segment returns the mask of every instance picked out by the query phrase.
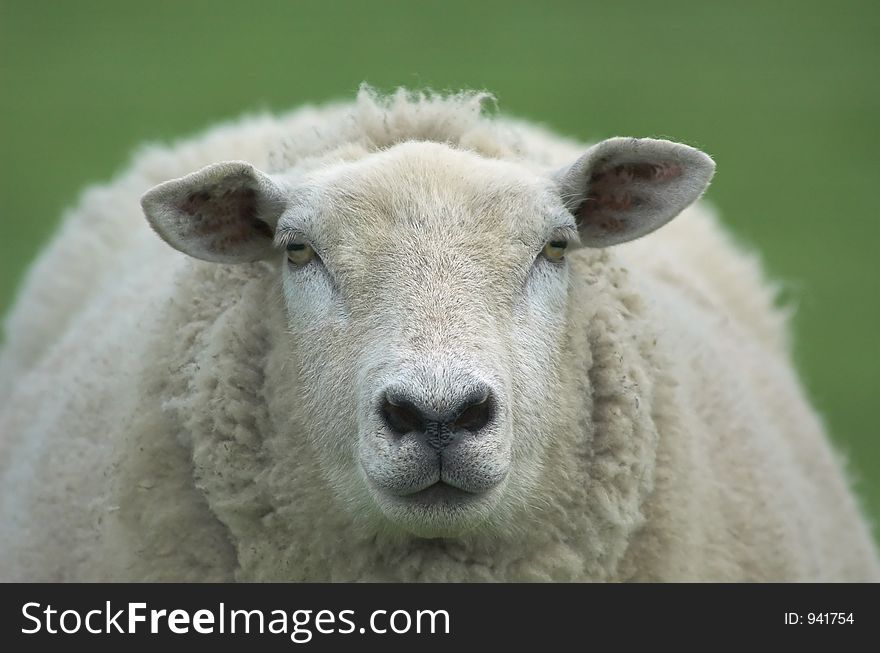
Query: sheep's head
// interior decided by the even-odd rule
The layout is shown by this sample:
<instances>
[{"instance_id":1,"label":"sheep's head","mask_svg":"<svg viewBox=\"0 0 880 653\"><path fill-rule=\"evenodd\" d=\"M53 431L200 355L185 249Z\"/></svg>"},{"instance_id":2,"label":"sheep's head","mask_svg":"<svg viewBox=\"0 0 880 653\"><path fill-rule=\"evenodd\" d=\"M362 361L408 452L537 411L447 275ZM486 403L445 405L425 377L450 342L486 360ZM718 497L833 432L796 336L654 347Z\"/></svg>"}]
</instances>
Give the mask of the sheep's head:
<instances>
[{"instance_id":1,"label":"sheep's head","mask_svg":"<svg viewBox=\"0 0 880 653\"><path fill-rule=\"evenodd\" d=\"M391 527L424 537L455 536L475 528L499 527L536 494L561 392L558 366L564 364L572 279L568 254L580 247L604 247L642 236L669 221L703 192L713 173L712 160L695 149L666 141L617 138L601 142L561 172L539 171L524 163L495 160L439 143L405 142L388 149L281 175L267 175L242 162L220 163L154 188L143 197L144 210L155 231L174 247L197 258L224 263L270 260L276 262L309 431L329 481L341 501Z\"/></svg>"}]
</instances>

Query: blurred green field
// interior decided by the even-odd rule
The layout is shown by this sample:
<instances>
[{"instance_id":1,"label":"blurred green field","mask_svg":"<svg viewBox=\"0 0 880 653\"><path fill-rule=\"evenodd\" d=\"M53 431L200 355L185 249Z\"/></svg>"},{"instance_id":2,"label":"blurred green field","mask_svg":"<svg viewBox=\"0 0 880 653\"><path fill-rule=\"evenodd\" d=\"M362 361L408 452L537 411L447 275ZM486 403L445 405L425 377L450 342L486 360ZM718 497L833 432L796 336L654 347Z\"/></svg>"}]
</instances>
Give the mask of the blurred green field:
<instances>
[{"instance_id":1,"label":"blurred green field","mask_svg":"<svg viewBox=\"0 0 880 653\"><path fill-rule=\"evenodd\" d=\"M811 394L859 477L859 488L876 522L880 522L880 430L871 409L880 388L878 260L878 119L880 115L880 2L845 0L832 3L810 0L721 3L703 1L525 2L490 0L339 2L323 0L240 3L156 0L148 2L0 0L0 311L6 311L23 272L83 186L107 179L124 165L133 147L144 141L176 137L249 110L288 108L301 102L350 97L363 80L385 90L401 85L441 89L486 88L496 93L502 111L541 121L564 133L589 140L614 135L666 136L698 146L715 156L719 170L708 196L737 235L762 251L770 272L788 284L787 300L796 303L796 358Z\"/></svg>"}]
</instances>

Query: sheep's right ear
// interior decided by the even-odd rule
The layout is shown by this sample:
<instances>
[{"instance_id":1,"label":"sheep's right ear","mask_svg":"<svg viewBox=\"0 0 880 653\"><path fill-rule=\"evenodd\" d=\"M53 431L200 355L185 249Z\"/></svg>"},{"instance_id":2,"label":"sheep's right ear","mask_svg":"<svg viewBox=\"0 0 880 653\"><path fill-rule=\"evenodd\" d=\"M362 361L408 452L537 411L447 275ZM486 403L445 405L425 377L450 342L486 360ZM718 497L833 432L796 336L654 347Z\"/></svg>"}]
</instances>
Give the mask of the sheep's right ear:
<instances>
[{"instance_id":1,"label":"sheep's right ear","mask_svg":"<svg viewBox=\"0 0 880 653\"><path fill-rule=\"evenodd\" d=\"M572 165L556 173L555 177L563 202L576 219L583 244L589 247L605 247L638 238L662 226L701 196L713 176L715 164L707 154L688 146L664 140L627 138L611 138L594 145Z\"/></svg>"},{"instance_id":2,"label":"sheep's right ear","mask_svg":"<svg viewBox=\"0 0 880 653\"><path fill-rule=\"evenodd\" d=\"M212 262L231 263L256 261L272 255L274 230L286 204L286 195L281 186L269 176L245 162L231 161L211 165L184 177L163 183L148 191L140 201L148 221L159 236L176 249L194 257Z\"/></svg>"}]
</instances>

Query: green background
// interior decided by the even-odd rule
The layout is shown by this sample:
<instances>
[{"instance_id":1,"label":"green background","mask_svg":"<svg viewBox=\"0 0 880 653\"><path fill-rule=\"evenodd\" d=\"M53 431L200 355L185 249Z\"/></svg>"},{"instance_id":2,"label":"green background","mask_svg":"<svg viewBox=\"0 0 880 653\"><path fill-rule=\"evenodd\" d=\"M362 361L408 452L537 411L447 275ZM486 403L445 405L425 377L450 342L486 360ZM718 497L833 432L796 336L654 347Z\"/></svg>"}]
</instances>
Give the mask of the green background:
<instances>
[{"instance_id":1,"label":"green background","mask_svg":"<svg viewBox=\"0 0 880 653\"><path fill-rule=\"evenodd\" d=\"M501 110L538 121L585 140L615 135L664 136L697 145L715 156L719 171L708 195L736 234L762 252L771 273L787 284L786 300L796 304L796 358L812 397L826 417L834 437L853 462L860 490L876 522L880 516L880 440L873 405L878 404L878 320L878 129L880 105L880 3L868 1L658 2L516 2L512 0L240 2L0 1L0 310L5 311L23 272L84 185L110 178L140 142L183 135L246 111L288 108L303 102L351 97L362 80L386 90L401 85L441 89L486 88L497 94Z\"/></svg>"}]
</instances>

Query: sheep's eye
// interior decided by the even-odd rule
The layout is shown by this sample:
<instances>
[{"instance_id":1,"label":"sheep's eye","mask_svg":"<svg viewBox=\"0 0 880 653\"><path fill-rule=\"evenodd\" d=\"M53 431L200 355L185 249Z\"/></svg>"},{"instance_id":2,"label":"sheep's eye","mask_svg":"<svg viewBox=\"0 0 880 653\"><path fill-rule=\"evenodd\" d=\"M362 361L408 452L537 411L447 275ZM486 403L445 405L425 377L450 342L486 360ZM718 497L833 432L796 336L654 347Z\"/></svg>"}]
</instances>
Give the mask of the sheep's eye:
<instances>
[{"instance_id":1,"label":"sheep's eye","mask_svg":"<svg viewBox=\"0 0 880 653\"><path fill-rule=\"evenodd\" d=\"M293 242L287 245L286 249L289 262L296 266L302 266L309 262L313 258L315 253L312 247L306 243Z\"/></svg>"},{"instance_id":2,"label":"sheep's eye","mask_svg":"<svg viewBox=\"0 0 880 653\"><path fill-rule=\"evenodd\" d=\"M568 243L566 240L554 240L546 243L543 249L542 254L547 258L553 261L561 261L564 257Z\"/></svg>"}]
</instances>

